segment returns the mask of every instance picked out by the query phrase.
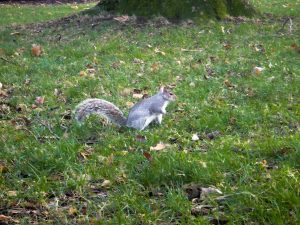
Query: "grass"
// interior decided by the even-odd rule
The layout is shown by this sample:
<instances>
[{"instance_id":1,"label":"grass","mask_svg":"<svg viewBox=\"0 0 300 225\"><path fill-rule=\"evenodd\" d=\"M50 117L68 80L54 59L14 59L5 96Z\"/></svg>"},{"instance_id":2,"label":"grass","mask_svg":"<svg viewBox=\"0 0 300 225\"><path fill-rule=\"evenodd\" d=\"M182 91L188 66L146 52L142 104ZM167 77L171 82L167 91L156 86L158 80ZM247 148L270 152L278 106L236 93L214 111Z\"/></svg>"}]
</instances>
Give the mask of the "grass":
<instances>
[{"instance_id":1,"label":"grass","mask_svg":"<svg viewBox=\"0 0 300 225\"><path fill-rule=\"evenodd\" d=\"M34 15L26 13L37 6L0 5L1 17L0 40L1 115L0 158L0 215L10 216L5 221L26 224L34 221L40 224L208 224L211 218L226 218L230 224L300 224L299 178L300 142L300 88L300 77L299 54L290 46L295 43L299 46L299 1L277 1L271 8L269 1L253 1L264 13L272 13L272 17L265 17L259 21L251 20L244 22L209 22L197 25L139 26L132 24L122 25L115 21L105 21L96 27L86 23L83 16L69 26L57 25L47 26L43 29L36 25L21 26L16 25L58 18L74 11L70 5L52 6L40 6ZM96 118L90 118L84 126L78 126L69 116L69 112L82 100L91 97L98 97L113 102L127 113L126 103L138 101L130 95L122 94L125 88L141 90L149 94L154 94L160 85L172 85L179 100L171 104L161 126L154 125L142 132L105 125ZM188 200L183 187L192 183L203 187L214 186L230 197L219 203L215 197L206 198L201 204L211 205L215 210L203 216L190 215L196 203ZM293 34L288 34L288 25L278 34L283 22L281 16L293 16ZM42 45L44 52L39 58L31 55L32 44ZM171 145L162 151L149 151L150 147L160 142ZM35 103L36 96L43 96L46 101L39 106ZM213 131L219 131L220 135L212 139L205 137ZM255 66L265 67L261 74L252 73ZM91 75L79 76L80 72L91 68ZM144 157L143 152L149 152L153 158L150 162ZM143 135L148 139L144 142L138 141L136 135ZM191 141L194 133L202 137L199 141ZM90 5L78 5L79 10ZM9 17L12 13L24 16ZM155 48L165 53L156 53Z\"/></svg>"}]
</instances>

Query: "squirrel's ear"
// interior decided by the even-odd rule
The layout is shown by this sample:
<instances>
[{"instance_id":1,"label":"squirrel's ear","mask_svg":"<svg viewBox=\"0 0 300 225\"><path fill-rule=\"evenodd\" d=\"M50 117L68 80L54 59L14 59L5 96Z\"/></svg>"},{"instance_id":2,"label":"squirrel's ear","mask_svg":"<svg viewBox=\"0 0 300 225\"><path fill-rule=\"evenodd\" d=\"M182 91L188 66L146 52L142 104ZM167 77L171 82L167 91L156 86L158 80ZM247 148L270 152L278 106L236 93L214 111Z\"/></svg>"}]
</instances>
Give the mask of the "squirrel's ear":
<instances>
[{"instance_id":1,"label":"squirrel's ear","mask_svg":"<svg viewBox=\"0 0 300 225\"><path fill-rule=\"evenodd\" d=\"M164 88L166 87L162 86L160 88L160 92L163 93L164 92Z\"/></svg>"}]
</instances>

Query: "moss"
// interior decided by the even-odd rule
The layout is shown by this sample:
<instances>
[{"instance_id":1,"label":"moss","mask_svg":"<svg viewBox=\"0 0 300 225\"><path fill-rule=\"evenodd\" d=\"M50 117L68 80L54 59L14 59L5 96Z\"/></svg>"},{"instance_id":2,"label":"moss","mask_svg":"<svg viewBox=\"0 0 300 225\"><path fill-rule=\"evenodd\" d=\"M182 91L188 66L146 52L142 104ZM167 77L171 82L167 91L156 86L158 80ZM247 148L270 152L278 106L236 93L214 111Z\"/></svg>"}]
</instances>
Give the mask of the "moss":
<instances>
[{"instance_id":1,"label":"moss","mask_svg":"<svg viewBox=\"0 0 300 225\"><path fill-rule=\"evenodd\" d=\"M216 18L220 19L224 18L229 15L235 16L240 15L250 16L254 14L254 9L244 0L184 0L180 1L174 0L153 0L151 1L147 0L103 0L99 5L107 10L113 10L117 11L121 13L132 14L139 16L144 16L161 15L171 19L194 18L200 18L198 17L207 18Z\"/></svg>"}]
</instances>

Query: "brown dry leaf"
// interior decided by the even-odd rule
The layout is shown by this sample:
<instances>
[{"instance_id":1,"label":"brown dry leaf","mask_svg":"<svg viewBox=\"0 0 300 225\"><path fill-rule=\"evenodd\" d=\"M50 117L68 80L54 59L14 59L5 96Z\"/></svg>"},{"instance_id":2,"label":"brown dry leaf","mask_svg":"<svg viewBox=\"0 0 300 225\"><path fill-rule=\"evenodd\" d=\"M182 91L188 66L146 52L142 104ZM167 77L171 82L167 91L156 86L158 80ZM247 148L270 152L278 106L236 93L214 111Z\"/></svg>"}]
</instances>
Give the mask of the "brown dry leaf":
<instances>
[{"instance_id":1,"label":"brown dry leaf","mask_svg":"<svg viewBox=\"0 0 300 225\"><path fill-rule=\"evenodd\" d=\"M87 73L84 71L80 71L79 74L81 77L87 76Z\"/></svg>"},{"instance_id":2,"label":"brown dry leaf","mask_svg":"<svg viewBox=\"0 0 300 225\"><path fill-rule=\"evenodd\" d=\"M3 224L7 224L4 222L8 222L12 220L12 217L3 215L0 215L0 222L3 222Z\"/></svg>"},{"instance_id":3,"label":"brown dry leaf","mask_svg":"<svg viewBox=\"0 0 300 225\"><path fill-rule=\"evenodd\" d=\"M153 159L150 153L148 152L144 152L143 154L145 158L149 161L152 161Z\"/></svg>"},{"instance_id":4,"label":"brown dry leaf","mask_svg":"<svg viewBox=\"0 0 300 225\"><path fill-rule=\"evenodd\" d=\"M138 99L142 99L144 95L145 94L139 94L135 93L131 96L134 98Z\"/></svg>"},{"instance_id":5,"label":"brown dry leaf","mask_svg":"<svg viewBox=\"0 0 300 225\"><path fill-rule=\"evenodd\" d=\"M231 49L232 46L231 45L229 42L224 42L223 45L223 47L227 50Z\"/></svg>"},{"instance_id":6,"label":"brown dry leaf","mask_svg":"<svg viewBox=\"0 0 300 225\"><path fill-rule=\"evenodd\" d=\"M5 173L9 171L8 167L3 163L0 162L0 174L3 173Z\"/></svg>"},{"instance_id":7,"label":"brown dry leaf","mask_svg":"<svg viewBox=\"0 0 300 225\"><path fill-rule=\"evenodd\" d=\"M230 89L232 89L236 87L235 85L230 82L230 81L226 79L225 81L224 79L224 85L225 85Z\"/></svg>"},{"instance_id":8,"label":"brown dry leaf","mask_svg":"<svg viewBox=\"0 0 300 225\"><path fill-rule=\"evenodd\" d=\"M129 108L133 107L134 105L134 103L132 102L126 102L126 106Z\"/></svg>"},{"instance_id":9,"label":"brown dry leaf","mask_svg":"<svg viewBox=\"0 0 300 225\"><path fill-rule=\"evenodd\" d=\"M44 100L45 100L43 96L38 96L37 98L36 96L35 103L38 105L40 105L44 104Z\"/></svg>"},{"instance_id":10,"label":"brown dry leaf","mask_svg":"<svg viewBox=\"0 0 300 225\"><path fill-rule=\"evenodd\" d=\"M140 142L146 142L147 140L146 136L140 135L136 135L136 140Z\"/></svg>"},{"instance_id":11,"label":"brown dry leaf","mask_svg":"<svg viewBox=\"0 0 300 225\"><path fill-rule=\"evenodd\" d=\"M38 106L34 104L33 105L32 103L31 108L34 109L38 108Z\"/></svg>"},{"instance_id":12,"label":"brown dry leaf","mask_svg":"<svg viewBox=\"0 0 300 225\"><path fill-rule=\"evenodd\" d=\"M253 68L253 72L257 75L260 75L264 69L263 67L257 67L257 66Z\"/></svg>"},{"instance_id":13,"label":"brown dry leaf","mask_svg":"<svg viewBox=\"0 0 300 225\"><path fill-rule=\"evenodd\" d=\"M158 63L153 63L151 66L151 71L153 72L157 72L159 70L160 66L160 64Z\"/></svg>"},{"instance_id":14,"label":"brown dry leaf","mask_svg":"<svg viewBox=\"0 0 300 225\"><path fill-rule=\"evenodd\" d=\"M17 191L9 191L8 190L7 195L11 197L16 196L17 196Z\"/></svg>"},{"instance_id":15,"label":"brown dry leaf","mask_svg":"<svg viewBox=\"0 0 300 225\"><path fill-rule=\"evenodd\" d=\"M84 150L78 154L85 160L91 155L92 155L93 151L94 153L94 148L89 146L86 146Z\"/></svg>"},{"instance_id":16,"label":"brown dry leaf","mask_svg":"<svg viewBox=\"0 0 300 225\"><path fill-rule=\"evenodd\" d=\"M39 45L33 44L32 47L31 52L33 56L37 57L41 56L41 55L43 51L42 47Z\"/></svg>"},{"instance_id":17,"label":"brown dry leaf","mask_svg":"<svg viewBox=\"0 0 300 225\"><path fill-rule=\"evenodd\" d=\"M122 22L123 23L129 20L129 16L125 15L124 16L114 17L113 19L119 22Z\"/></svg>"},{"instance_id":18,"label":"brown dry leaf","mask_svg":"<svg viewBox=\"0 0 300 225\"><path fill-rule=\"evenodd\" d=\"M164 149L170 145L165 144L161 142L159 143L155 146L151 146L150 149L152 151L160 151Z\"/></svg>"},{"instance_id":19,"label":"brown dry leaf","mask_svg":"<svg viewBox=\"0 0 300 225\"><path fill-rule=\"evenodd\" d=\"M7 90L0 90L0 97L5 98L9 96L7 92Z\"/></svg>"},{"instance_id":20,"label":"brown dry leaf","mask_svg":"<svg viewBox=\"0 0 300 225\"><path fill-rule=\"evenodd\" d=\"M295 43L294 42L291 46L296 52L300 53L300 47Z\"/></svg>"}]
</instances>

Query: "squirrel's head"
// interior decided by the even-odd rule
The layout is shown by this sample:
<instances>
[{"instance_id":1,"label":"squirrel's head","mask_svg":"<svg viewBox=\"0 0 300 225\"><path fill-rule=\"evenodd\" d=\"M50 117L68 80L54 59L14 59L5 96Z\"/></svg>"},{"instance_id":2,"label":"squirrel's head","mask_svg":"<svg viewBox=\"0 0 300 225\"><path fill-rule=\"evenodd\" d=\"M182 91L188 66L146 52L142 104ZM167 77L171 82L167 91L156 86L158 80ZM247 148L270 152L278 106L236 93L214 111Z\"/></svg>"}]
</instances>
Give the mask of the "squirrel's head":
<instances>
[{"instance_id":1,"label":"squirrel's head","mask_svg":"<svg viewBox=\"0 0 300 225\"><path fill-rule=\"evenodd\" d=\"M176 95L174 94L168 89L163 86L160 88L160 92L165 100L171 101L175 101L176 99Z\"/></svg>"}]
</instances>

